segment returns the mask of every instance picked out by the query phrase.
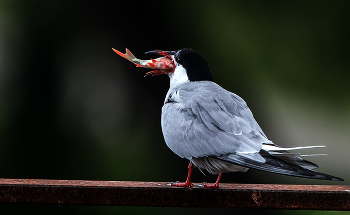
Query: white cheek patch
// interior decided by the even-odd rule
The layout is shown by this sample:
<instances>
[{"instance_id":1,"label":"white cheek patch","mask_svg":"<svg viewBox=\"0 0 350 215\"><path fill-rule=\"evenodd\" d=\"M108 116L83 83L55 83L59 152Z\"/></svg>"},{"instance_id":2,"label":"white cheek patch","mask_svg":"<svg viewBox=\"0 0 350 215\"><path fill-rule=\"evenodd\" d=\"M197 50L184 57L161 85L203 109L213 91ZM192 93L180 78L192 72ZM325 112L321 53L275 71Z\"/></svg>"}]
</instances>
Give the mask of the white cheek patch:
<instances>
[{"instance_id":1,"label":"white cheek patch","mask_svg":"<svg viewBox=\"0 0 350 215\"><path fill-rule=\"evenodd\" d=\"M169 73L170 81L170 87L174 87L189 81L186 70L183 66L177 63L176 60L174 60L176 68L175 69L173 73Z\"/></svg>"}]
</instances>

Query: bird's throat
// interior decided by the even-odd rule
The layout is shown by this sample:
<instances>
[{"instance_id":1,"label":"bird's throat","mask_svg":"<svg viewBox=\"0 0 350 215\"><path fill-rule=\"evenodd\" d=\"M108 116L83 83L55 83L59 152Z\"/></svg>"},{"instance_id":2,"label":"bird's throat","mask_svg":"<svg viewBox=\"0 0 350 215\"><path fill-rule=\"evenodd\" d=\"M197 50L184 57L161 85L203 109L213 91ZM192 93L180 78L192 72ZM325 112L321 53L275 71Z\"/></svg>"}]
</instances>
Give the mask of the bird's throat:
<instances>
[{"instance_id":1,"label":"bird's throat","mask_svg":"<svg viewBox=\"0 0 350 215\"><path fill-rule=\"evenodd\" d=\"M187 75L186 69L181 65L177 65L173 73L170 73L168 74L170 79L170 88L173 88L189 81L189 79Z\"/></svg>"}]
</instances>

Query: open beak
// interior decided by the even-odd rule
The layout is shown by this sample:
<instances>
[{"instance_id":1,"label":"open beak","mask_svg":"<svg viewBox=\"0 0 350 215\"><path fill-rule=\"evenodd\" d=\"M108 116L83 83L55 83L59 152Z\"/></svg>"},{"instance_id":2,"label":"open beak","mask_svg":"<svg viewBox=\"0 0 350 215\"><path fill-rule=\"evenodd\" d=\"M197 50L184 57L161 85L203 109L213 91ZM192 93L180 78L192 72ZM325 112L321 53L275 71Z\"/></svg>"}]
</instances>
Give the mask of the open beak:
<instances>
[{"instance_id":1,"label":"open beak","mask_svg":"<svg viewBox=\"0 0 350 215\"><path fill-rule=\"evenodd\" d=\"M164 56L156 59L147 60L143 60L136 58L127 48L125 54L117 50L112 48L114 52L115 52L120 56L128 60L133 63L138 67L142 67L152 69L156 69L148 73L144 76L155 75L168 74L174 72L175 68L174 60L173 59L171 55L175 55L177 53L174 51L165 51L157 50L146 52L146 54L155 54Z\"/></svg>"},{"instance_id":2,"label":"open beak","mask_svg":"<svg viewBox=\"0 0 350 215\"><path fill-rule=\"evenodd\" d=\"M175 71L175 65L171 55L175 55L177 53L174 51L170 51L156 50L152 50L154 51L149 51L144 54L155 54L165 56L161 58L157 58L156 60L152 59L152 63L147 64L157 69L152 71L151 72L147 72L144 77L151 75L151 76L158 75L167 74Z\"/></svg>"},{"instance_id":3,"label":"open beak","mask_svg":"<svg viewBox=\"0 0 350 215\"><path fill-rule=\"evenodd\" d=\"M151 51L145 52L145 54L155 54L168 56L177 54L176 53L176 51L166 51L158 50L155 50Z\"/></svg>"}]
</instances>

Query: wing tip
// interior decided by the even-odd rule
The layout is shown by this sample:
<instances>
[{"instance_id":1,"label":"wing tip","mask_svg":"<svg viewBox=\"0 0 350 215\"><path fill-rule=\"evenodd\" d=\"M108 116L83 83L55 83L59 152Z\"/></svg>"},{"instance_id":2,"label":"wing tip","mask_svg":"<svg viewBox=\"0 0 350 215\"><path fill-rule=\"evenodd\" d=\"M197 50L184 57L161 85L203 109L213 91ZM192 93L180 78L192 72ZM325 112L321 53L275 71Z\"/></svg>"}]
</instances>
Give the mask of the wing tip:
<instances>
[{"instance_id":1,"label":"wing tip","mask_svg":"<svg viewBox=\"0 0 350 215\"><path fill-rule=\"evenodd\" d=\"M262 157L266 159L266 162L263 164L245 157L236 154L232 154L224 156L220 156L220 158L216 157L218 159L238 165L254 169L268 172L272 173L305 178L322 180L337 181L344 181L344 179L319 172L314 171L278 158L271 155L267 152L262 149L259 153Z\"/></svg>"},{"instance_id":2,"label":"wing tip","mask_svg":"<svg viewBox=\"0 0 350 215\"><path fill-rule=\"evenodd\" d=\"M332 176L332 179L330 180L335 181L344 181L344 179Z\"/></svg>"}]
</instances>

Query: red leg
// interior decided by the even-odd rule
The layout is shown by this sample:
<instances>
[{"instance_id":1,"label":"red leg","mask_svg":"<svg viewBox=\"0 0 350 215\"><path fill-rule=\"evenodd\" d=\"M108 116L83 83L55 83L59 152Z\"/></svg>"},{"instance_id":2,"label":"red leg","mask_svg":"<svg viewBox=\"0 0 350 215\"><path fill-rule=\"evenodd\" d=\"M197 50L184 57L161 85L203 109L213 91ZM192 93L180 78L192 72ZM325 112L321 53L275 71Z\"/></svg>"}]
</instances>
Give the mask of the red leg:
<instances>
[{"instance_id":1,"label":"red leg","mask_svg":"<svg viewBox=\"0 0 350 215\"><path fill-rule=\"evenodd\" d=\"M191 161L188 166L188 174L186 182L182 183L172 183L171 186L186 187L192 187L193 185L191 181L191 176L194 166L194 165Z\"/></svg>"},{"instance_id":2,"label":"red leg","mask_svg":"<svg viewBox=\"0 0 350 215\"><path fill-rule=\"evenodd\" d=\"M223 173L219 173L217 180L216 180L215 184L204 184L204 187L209 188L219 188L220 187L219 184L222 174Z\"/></svg>"}]
</instances>

